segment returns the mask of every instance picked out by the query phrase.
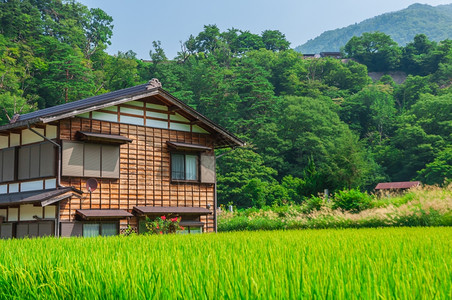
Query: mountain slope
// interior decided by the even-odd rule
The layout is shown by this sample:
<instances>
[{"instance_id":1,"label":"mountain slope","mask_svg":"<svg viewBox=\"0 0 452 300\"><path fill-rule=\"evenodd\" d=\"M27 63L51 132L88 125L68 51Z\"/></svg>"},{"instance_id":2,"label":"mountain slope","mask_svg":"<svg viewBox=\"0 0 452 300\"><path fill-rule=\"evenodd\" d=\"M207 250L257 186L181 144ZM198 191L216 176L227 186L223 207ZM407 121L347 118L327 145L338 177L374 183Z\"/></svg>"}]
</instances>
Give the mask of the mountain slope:
<instances>
[{"instance_id":1,"label":"mountain slope","mask_svg":"<svg viewBox=\"0 0 452 300\"><path fill-rule=\"evenodd\" d=\"M357 24L334 30L326 31L319 36L294 49L303 53L318 53L324 51L339 51L354 35L358 36L365 32L381 31L391 36L393 40L402 45L412 41L415 35L422 33L426 34L430 40L439 41L452 38L452 4L435 6L435 7L423 4L414 4L403 10L384 14L363 21Z\"/></svg>"}]
</instances>

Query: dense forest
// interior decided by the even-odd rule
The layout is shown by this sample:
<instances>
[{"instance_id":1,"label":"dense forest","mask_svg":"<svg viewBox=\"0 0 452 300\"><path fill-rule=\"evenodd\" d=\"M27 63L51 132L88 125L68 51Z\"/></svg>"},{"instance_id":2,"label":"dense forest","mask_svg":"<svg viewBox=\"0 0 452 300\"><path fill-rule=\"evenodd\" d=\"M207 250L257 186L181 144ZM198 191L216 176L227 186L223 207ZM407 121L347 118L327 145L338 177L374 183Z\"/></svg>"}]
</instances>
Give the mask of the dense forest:
<instances>
[{"instance_id":1,"label":"dense forest","mask_svg":"<svg viewBox=\"0 0 452 300\"><path fill-rule=\"evenodd\" d=\"M225 154L218 159L218 192L220 204L232 202L241 207L303 202L306 197L328 189L332 191L348 188L373 189L377 182L419 179L428 184L443 184L452 178L452 41L433 42L422 33L402 48L384 33L369 33L351 39L344 48L344 54L351 58L344 61L331 58L307 59L294 50L281 32L271 29L258 34L232 28L222 32L214 25L206 25L203 31L189 37L181 45L181 50L174 59L168 59L159 41L149 42L150 61L139 60L133 51L111 55L105 51L112 34L112 18L100 9L90 9L74 1L30 0L0 1L0 104L2 108L1 122L5 123L14 115L144 83L155 77L162 82L164 88L197 110L245 140L248 146L228 152L224 149L217 154ZM368 78L368 70L402 70L410 74L404 84L396 85L390 76L383 76L377 83Z\"/></svg>"},{"instance_id":2,"label":"dense forest","mask_svg":"<svg viewBox=\"0 0 452 300\"><path fill-rule=\"evenodd\" d=\"M346 27L327 31L318 36L295 48L295 50L304 53L318 53L324 51L338 51L354 36L359 36L366 32L382 32L390 36L394 41L403 46L412 41L415 36L420 33L426 34L432 40L438 42L452 37L452 4L435 6L431 6L426 4L414 4L403 10L383 14Z\"/></svg>"}]
</instances>

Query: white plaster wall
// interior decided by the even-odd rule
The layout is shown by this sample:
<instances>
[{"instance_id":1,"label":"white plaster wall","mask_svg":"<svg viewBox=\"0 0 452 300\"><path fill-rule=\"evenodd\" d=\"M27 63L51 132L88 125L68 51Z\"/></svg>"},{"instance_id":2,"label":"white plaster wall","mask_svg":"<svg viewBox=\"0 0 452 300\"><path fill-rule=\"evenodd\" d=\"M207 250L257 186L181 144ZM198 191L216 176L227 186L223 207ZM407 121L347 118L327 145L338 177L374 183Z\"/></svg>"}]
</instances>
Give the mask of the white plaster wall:
<instances>
[{"instance_id":1,"label":"white plaster wall","mask_svg":"<svg viewBox=\"0 0 452 300\"><path fill-rule=\"evenodd\" d=\"M18 221L18 208L8 208L8 222L14 221Z\"/></svg>"},{"instance_id":2,"label":"white plaster wall","mask_svg":"<svg viewBox=\"0 0 452 300\"><path fill-rule=\"evenodd\" d=\"M45 207L44 208L44 218L48 219L52 219L56 218L56 206L50 205Z\"/></svg>"},{"instance_id":3,"label":"white plaster wall","mask_svg":"<svg viewBox=\"0 0 452 300\"><path fill-rule=\"evenodd\" d=\"M38 218L42 218L43 216L43 208L39 206L33 206L33 204L29 204L25 205L21 205L20 208L20 221L23 221L36 220L32 217L36 215Z\"/></svg>"}]
</instances>

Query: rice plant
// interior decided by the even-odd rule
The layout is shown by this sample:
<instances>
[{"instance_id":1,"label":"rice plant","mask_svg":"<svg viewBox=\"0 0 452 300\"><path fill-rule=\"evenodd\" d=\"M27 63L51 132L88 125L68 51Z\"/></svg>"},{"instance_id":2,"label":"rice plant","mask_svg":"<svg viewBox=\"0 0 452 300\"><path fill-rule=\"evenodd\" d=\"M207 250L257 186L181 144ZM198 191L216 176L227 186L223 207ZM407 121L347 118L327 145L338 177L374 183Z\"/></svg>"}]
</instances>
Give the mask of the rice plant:
<instances>
[{"instance_id":1,"label":"rice plant","mask_svg":"<svg viewBox=\"0 0 452 300\"><path fill-rule=\"evenodd\" d=\"M166 299L327 299L452 299L452 227L441 228L403 228L250 232L239 232L215 234L80 238L61 239L51 238L0 241L0 299Z\"/></svg>"}]
</instances>

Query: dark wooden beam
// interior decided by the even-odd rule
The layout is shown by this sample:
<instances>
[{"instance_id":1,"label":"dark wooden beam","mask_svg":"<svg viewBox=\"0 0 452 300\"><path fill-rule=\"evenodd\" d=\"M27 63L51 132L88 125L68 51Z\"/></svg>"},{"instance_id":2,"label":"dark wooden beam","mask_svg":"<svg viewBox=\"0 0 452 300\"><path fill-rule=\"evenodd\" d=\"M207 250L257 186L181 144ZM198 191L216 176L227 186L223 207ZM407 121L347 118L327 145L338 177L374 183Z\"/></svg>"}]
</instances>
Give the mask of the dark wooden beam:
<instances>
[{"instance_id":1,"label":"dark wooden beam","mask_svg":"<svg viewBox=\"0 0 452 300\"><path fill-rule=\"evenodd\" d=\"M190 124L191 125L197 125L202 123L202 121L198 119L198 120L191 121Z\"/></svg>"},{"instance_id":2,"label":"dark wooden beam","mask_svg":"<svg viewBox=\"0 0 452 300\"><path fill-rule=\"evenodd\" d=\"M168 109L168 111L172 112L177 111L179 111L181 108L177 106L173 105L174 106L170 106Z\"/></svg>"}]
</instances>

